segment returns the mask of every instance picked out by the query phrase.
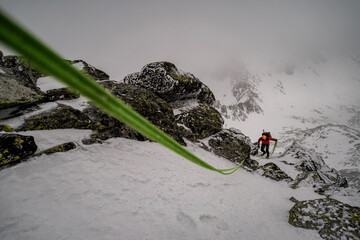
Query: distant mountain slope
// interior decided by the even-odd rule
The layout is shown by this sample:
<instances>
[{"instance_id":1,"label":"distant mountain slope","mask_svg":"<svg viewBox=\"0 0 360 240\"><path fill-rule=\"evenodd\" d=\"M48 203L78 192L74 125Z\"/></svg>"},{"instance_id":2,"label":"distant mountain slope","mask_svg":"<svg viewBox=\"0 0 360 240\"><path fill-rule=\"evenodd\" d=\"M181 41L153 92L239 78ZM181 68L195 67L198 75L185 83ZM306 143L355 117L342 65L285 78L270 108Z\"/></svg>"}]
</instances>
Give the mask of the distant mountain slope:
<instances>
[{"instance_id":1,"label":"distant mountain slope","mask_svg":"<svg viewBox=\"0 0 360 240\"><path fill-rule=\"evenodd\" d=\"M330 57L319 57L279 63L266 66L242 66L237 69L235 67L219 70L220 74L215 74L207 84L214 90L215 97L219 100L214 104L225 117L225 125L229 127L237 127L241 125L247 135L254 137L263 129L267 128L277 133L289 128L293 129L298 127L303 128L315 127L319 125L331 124L350 125L354 128L359 129L360 97L357 90L360 89L360 68L358 55L334 55Z\"/></svg>"}]
</instances>

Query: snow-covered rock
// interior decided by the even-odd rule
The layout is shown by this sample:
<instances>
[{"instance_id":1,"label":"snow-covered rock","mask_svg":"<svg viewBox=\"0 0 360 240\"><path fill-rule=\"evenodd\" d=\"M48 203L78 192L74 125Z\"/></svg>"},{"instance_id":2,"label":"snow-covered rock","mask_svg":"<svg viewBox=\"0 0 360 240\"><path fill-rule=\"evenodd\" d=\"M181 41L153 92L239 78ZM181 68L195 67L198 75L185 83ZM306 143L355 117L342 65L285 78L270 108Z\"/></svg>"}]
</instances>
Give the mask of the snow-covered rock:
<instances>
[{"instance_id":1,"label":"snow-covered rock","mask_svg":"<svg viewBox=\"0 0 360 240\"><path fill-rule=\"evenodd\" d=\"M348 187L346 178L342 176L336 169L328 167L325 163L321 156L314 151L306 148L302 146L298 143L293 143L279 158L286 156L291 156L292 158L297 160L294 164L295 168L300 171L300 172L294 181L292 188L297 188L301 184L313 185L317 192L323 193L330 188Z\"/></svg>"},{"instance_id":2,"label":"snow-covered rock","mask_svg":"<svg viewBox=\"0 0 360 240\"><path fill-rule=\"evenodd\" d=\"M147 89L153 92L163 99L168 102L191 99L196 99L200 103L212 105L215 100L215 98L211 90L196 77L192 74L178 69L174 64L167 62L154 62L143 67L140 72L127 75L124 79L125 83L136 85Z\"/></svg>"},{"instance_id":3,"label":"snow-covered rock","mask_svg":"<svg viewBox=\"0 0 360 240\"><path fill-rule=\"evenodd\" d=\"M328 198L323 199L319 199L303 201L297 201L290 211L289 222L293 226L301 228L318 230L321 237L328 240L343 239L360 239L360 208L351 206L334 199Z\"/></svg>"},{"instance_id":4,"label":"snow-covered rock","mask_svg":"<svg viewBox=\"0 0 360 240\"><path fill-rule=\"evenodd\" d=\"M248 117L249 114L259 114L264 113L260 105L262 101L261 97L256 87L257 87L258 83L260 80L257 76L252 74L249 71L243 70L239 71L223 72L219 77L225 79L223 84L229 86L214 90L217 94L217 99L214 105L223 115L226 119L230 119L233 121L245 121Z\"/></svg>"}]
</instances>

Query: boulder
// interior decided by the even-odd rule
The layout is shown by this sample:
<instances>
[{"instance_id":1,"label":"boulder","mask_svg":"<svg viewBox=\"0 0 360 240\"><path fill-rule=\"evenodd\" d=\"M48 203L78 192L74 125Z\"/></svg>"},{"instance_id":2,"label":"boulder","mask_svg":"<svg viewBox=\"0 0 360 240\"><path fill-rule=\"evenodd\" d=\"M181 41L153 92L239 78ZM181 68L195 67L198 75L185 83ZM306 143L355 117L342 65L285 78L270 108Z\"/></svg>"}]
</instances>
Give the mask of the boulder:
<instances>
[{"instance_id":1,"label":"boulder","mask_svg":"<svg viewBox=\"0 0 360 240\"><path fill-rule=\"evenodd\" d=\"M211 136L208 140L208 144L210 148L215 154L231 161L240 164L245 158L244 166L251 170L256 170L259 164L255 161L250 159L250 151L251 149L249 145L251 142L249 138L236 129L232 128L230 129L225 129Z\"/></svg>"},{"instance_id":2,"label":"boulder","mask_svg":"<svg viewBox=\"0 0 360 240\"><path fill-rule=\"evenodd\" d=\"M212 105L215 100L214 95L209 88L205 85L196 77L193 74L181 71L174 64L167 62L156 62L145 65L140 72L127 75L124 79L124 82L130 84L145 88L151 91L163 99L168 102L187 99L197 99L199 103L202 103Z\"/></svg>"},{"instance_id":3,"label":"boulder","mask_svg":"<svg viewBox=\"0 0 360 240\"><path fill-rule=\"evenodd\" d=\"M112 93L130 106L136 111L162 130L171 136L181 144L185 145L185 143L181 136L179 128L176 124L174 115L171 107L167 103L167 102L157 96L153 93L143 88L128 84L109 81L105 81L100 83ZM105 113L101 110L93 106L91 106L83 111L92 119L92 129L97 130L97 132L94 137L103 140L113 137L123 137L140 140L145 140L146 138L132 129L126 126L121 122Z\"/></svg>"},{"instance_id":4,"label":"boulder","mask_svg":"<svg viewBox=\"0 0 360 240\"><path fill-rule=\"evenodd\" d=\"M221 131L224 121L220 113L215 109L208 105L202 104L186 112L176 115L176 120L179 124L183 124L192 131L192 132L197 138L202 139L208 137Z\"/></svg>"},{"instance_id":5,"label":"boulder","mask_svg":"<svg viewBox=\"0 0 360 240\"><path fill-rule=\"evenodd\" d=\"M37 150L37 146L32 136L24 136L17 134L0 134L0 167L20 161L25 158L34 154Z\"/></svg>"},{"instance_id":6,"label":"boulder","mask_svg":"<svg viewBox=\"0 0 360 240\"><path fill-rule=\"evenodd\" d=\"M289 223L296 227L308 229L317 230L323 239L360 239L360 208L351 206L334 199L328 198L320 199L302 201L297 201L289 212Z\"/></svg>"},{"instance_id":7,"label":"boulder","mask_svg":"<svg viewBox=\"0 0 360 240\"><path fill-rule=\"evenodd\" d=\"M80 111L71 107L66 105L58 104L58 107L46 112L39 115L36 115L26 119L23 125L16 130L19 131L40 130L61 129L71 128L82 129L90 129L92 124L90 118L86 115Z\"/></svg>"}]
</instances>

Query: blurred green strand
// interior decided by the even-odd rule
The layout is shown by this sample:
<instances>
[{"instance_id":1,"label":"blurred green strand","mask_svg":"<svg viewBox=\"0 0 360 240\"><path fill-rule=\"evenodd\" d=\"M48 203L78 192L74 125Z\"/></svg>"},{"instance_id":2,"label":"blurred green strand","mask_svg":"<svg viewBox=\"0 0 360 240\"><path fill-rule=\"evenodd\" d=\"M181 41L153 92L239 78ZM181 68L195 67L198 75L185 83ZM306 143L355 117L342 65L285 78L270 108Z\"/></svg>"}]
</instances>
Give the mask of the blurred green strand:
<instances>
[{"instance_id":1,"label":"blurred green strand","mask_svg":"<svg viewBox=\"0 0 360 240\"><path fill-rule=\"evenodd\" d=\"M209 170L215 171L222 174L227 175L232 173L239 169L244 162L244 160L234 168L226 169L218 169L205 162L183 147L172 138L129 107L119 99L97 83L91 78L75 68L68 62L54 52L12 20L0 10L0 41L26 58L34 64L38 68L44 72L55 77L62 82L74 89L87 98L94 104L109 114L123 122L145 136L161 144L190 161Z\"/></svg>"}]
</instances>

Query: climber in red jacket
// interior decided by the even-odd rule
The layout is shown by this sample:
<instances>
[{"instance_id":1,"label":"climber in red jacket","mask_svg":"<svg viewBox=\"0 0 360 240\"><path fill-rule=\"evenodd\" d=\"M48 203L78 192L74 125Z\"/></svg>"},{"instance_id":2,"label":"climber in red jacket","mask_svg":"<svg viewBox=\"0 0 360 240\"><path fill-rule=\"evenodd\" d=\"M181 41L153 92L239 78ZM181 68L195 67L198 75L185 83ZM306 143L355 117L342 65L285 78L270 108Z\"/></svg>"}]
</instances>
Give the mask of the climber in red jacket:
<instances>
[{"instance_id":1,"label":"climber in red jacket","mask_svg":"<svg viewBox=\"0 0 360 240\"><path fill-rule=\"evenodd\" d=\"M263 131L262 135L263 136L258 139L258 147L260 147L260 141L262 141L261 150L263 154L261 156L265 155L266 152L267 156L266 158L269 158L269 149L270 141L274 141L277 142L277 139L271 137L271 136L270 132L267 132Z\"/></svg>"}]
</instances>

